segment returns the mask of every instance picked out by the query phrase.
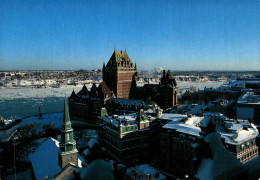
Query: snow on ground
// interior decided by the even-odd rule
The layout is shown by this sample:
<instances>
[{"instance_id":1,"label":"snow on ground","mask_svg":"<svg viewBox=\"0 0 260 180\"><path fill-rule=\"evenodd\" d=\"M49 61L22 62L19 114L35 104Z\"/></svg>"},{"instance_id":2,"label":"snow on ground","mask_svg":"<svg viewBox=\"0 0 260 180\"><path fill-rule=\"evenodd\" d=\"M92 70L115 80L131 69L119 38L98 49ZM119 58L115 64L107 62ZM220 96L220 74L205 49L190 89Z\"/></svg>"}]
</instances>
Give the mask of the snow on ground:
<instances>
[{"instance_id":1,"label":"snow on ground","mask_svg":"<svg viewBox=\"0 0 260 180\"><path fill-rule=\"evenodd\" d=\"M4 141L8 139L13 132L18 128L29 124L33 124L33 125L38 132L42 132L44 130L43 127L44 125L49 124L53 125L54 128L60 128L62 125L63 117L63 113L54 113L52 114L44 114L41 120L40 118L39 120L38 116L33 116L23 119L21 123L19 123L13 127L9 129L4 131L0 131L0 136L2 141Z\"/></svg>"}]
</instances>

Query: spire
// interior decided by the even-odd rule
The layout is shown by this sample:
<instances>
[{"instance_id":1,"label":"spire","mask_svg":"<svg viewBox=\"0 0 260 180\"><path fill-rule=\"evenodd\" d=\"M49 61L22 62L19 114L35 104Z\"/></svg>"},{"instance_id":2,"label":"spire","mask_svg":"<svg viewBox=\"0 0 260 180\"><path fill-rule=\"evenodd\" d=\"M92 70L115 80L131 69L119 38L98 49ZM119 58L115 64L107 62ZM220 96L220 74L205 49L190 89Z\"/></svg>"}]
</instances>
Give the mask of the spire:
<instances>
[{"instance_id":1,"label":"spire","mask_svg":"<svg viewBox=\"0 0 260 180\"><path fill-rule=\"evenodd\" d=\"M66 165L70 163L76 166L78 166L78 151L76 148L76 142L74 139L74 135L73 130L71 126L69 111L68 102L67 98L65 96L64 110L63 123L62 127L61 132L60 149L58 153L59 157L58 159L61 169L63 169Z\"/></svg>"},{"instance_id":2,"label":"spire","mask_svg":"<svg viewBox=\"0 0 260 180\"><path fill-rule=\"evenodd\" d=\"M105 62L103 62L103 69L105 69Z\"/></svg>"},{"instance_id":3,"label":"spire","mask_svg":"<svg viewBox=\"0 0 260 180\"><path fill-rule=\"evenodd\" d=\"M87 88L85 84L84 83L82 90L85 91L87 90Z\"/></svg>"},{"instance_id":4,"label":"spire","mask_svg":"<svg viewBox=\"0 0 260 180\"><path fill-rule=\"evenodd\" d=\"M68 101L66 97L65 99L64 108L63 123L61 131L61 136L60 149L62 153L65 153L73 151L77 151L76 146L76 141L74 139L74 134L73 130L71 126L70 116L69 113L69 109L67 101Z\"/></svg>"},{"instance_id":5,"label":"spire","mask_svg":"<svg viewBox=\"0 0 260 180\"><path fill-rule=\"evenodd\" d=\"M67 98L65 98L64 108L63 123L63 129L64 131L68 130L72 130L70 119L69 110L68 109Z\"/></svg>"},{"instance_id":6,"label":"spire","mask_svg":"<svg viewBox=\"0 0 260 180\"><path fill-rule=\"evenodd\" d=\"M70 98L75 99L77 96L74 90L73 91L70 97Z\"/></svg>"},{"instance_id":7,"label":"spire","mask_svg":"<svg viewBox=\"0 0 260 180\"><path fill-rule=\"evenodd\" d=\"M137 71L137 66L135 61L135 68Z\"/></svg>"}]
</instances>

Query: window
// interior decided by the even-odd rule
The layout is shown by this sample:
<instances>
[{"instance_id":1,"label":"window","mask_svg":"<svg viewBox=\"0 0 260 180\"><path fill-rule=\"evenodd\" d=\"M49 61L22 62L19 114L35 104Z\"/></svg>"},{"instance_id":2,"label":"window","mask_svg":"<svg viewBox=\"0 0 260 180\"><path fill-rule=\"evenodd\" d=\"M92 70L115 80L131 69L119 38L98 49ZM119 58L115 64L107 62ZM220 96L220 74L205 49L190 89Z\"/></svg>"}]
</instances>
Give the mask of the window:
<instances>
[{"instance_id":1,"label":"window","mask_svg":"<svg viewBox=\"0 0 260 180\"><path fill-rule=\"evenodd\" d=\"M67 136L67 140L70 140L70 137L68 133Z\"/></svg>"}]
</instances>

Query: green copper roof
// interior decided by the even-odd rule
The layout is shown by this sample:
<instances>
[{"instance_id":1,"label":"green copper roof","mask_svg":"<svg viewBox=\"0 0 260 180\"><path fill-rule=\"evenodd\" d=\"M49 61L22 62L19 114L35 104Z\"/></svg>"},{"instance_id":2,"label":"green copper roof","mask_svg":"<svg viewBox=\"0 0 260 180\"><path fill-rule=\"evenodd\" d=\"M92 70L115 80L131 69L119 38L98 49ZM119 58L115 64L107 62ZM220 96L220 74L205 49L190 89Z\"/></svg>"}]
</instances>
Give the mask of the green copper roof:
<instances>
[{"instance_id":1,"label":"green copper roof","mask_svg":"<svg viewBox=\"0 0 260 180\"><path fill-rule=\"evenodd\" d=\"M114 51L108 63L107 62L107 67L112 66L110 65L114 66L118 66L119 63L123 62L127 62L131 65L133 64L126 51L118 51L114 50Z\"/></svg>"},{"instance_id":2,"label":"green copper roof","mask_svg":"<svg viewBox=\"0 0 260 180\"><path fill-rule=\"evenodd\" d=\"M70 118L68 106L67 100L68 102L67 98L65 99L64 108L63 123L63 131L65 131L72 130Z\"/></svg>"},{"instance_id":3,"label":"green copper roof","mask_svg":"<svg viewBox=\"0 0 260 180\"><path fill-rule=\"evenodd\" d=\"M64 109L63 123L61 131L61 139L60 148L62 152L62 153L66 153L77 150L76 149L76 141L74 139L74 135L73 130L71 126L71 124L69 112L68 102L67 98L65 98Z\"/></svg>"}]
</instances>

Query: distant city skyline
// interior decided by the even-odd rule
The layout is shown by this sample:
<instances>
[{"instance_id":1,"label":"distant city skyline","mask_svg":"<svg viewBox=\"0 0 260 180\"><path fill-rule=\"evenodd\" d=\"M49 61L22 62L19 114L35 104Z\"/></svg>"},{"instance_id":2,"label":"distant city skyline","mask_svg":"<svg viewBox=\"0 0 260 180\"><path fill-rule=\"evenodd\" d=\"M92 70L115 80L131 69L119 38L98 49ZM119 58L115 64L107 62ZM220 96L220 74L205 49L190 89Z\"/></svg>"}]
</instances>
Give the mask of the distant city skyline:
<instances>
[{"instance_id":1,"label":"distant city skyline","mask_svg":"<svg viewBox=\"0 0 260 180\"><path fill-rule=\"evenodd\" d=\"M126 50L131 60L137 63L138 70L153 70L157 67L178 71L214 70L221 71L233 70L252 71L260 70L260 0L244 0L215 0L211 1L197 0L184 1L178 0L170 1L137 1L133 0L125 1L68 1L43 0L37 1L31 0L17 1L19 0L9 1L1 0L0 7L0 70L67 70L90 69L101 69L103 63L108 61L114 50Z\"/></svg>"}]
</instances>

